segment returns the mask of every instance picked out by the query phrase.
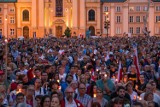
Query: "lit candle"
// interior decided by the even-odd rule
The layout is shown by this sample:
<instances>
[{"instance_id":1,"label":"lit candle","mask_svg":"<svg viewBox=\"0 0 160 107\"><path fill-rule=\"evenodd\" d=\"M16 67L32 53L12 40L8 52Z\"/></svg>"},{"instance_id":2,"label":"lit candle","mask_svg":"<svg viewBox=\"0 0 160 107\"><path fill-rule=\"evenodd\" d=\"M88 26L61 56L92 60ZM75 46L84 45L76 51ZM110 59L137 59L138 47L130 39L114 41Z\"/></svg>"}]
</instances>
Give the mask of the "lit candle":
<instances>
[{"instance_id":1,"label":"lit candle","mask_svg":"<svg viewBox=\"0 0 160 107\"><path fill-rule=\"evenodd\" d=\"M96 69L97 72L100 70Z\"/></svg>"},{"instance_id":2,"label":"lit candle","mask_svg":"<svg viewBox=\"0 0 160 107\"><path fill-rule=\"evenodd\" d=\"M58 89L61 90L61 86L60 85Z\"/></svg>"},{"instance_id":3,"label":"lit candle","mask_svg":"<svg viewBox=\"0 0 160 107\"><path fill-rule=\"evenodd\" d=\"M107 78L107 74L105 74L105 78Z\"/></svg>"},{"instance_id":4,"label":"lit candle","mask_svg":"<svg viewBox=\"0 0 160 107\"><path fill-rule=\"evenodd\" d=\"M135 94L133 99L136 100L137 96Z\"/></svg>"},{"instance_id":5,"label":"lit candle","mask_svg":"<svg viewBox=\"0 0 160 107\"><path fill-rule=\"evenodd\" d=\"M118 82L118 79L116 79L116 82Z\"/></svg>"},{"instance_id":6,"label":"lit candle","mask_svg":"<svg viewBox=\"0 0 160 107\"><path fill-rule=\"evenodd\" d=\"M140 98L139 96L139 100L142 100L141 96Z\"/></svg>"},{"instance_id":7,"label":"lit candle","mask_svg":"<svg viewBox=\"0 0 160 107\"><path fill-rule=\"evenodd\" d=\"M16 82L14 81L16 80L12 80L12 83Z\"/></svg>"},{"instance_id":8,"label":"lit candle","mask_svg":"<svg viewBox=\"0 0 160 107\"><path fill-rule=\"evenodd\" d=\"M58 84L60 81L61 80L57 80Z\"/></svg>"},{"instance_id":9,"label":"lit candle","mask_svg":"<svg viewBox=\"0 0 160 107\"><path fill-rule=\"evenodd\" d=\"M34 77L35 79L35 74Z\"/></svg>"},{"instance_id":10,"label":"lit candle","mask_svg":"<svg viewBox=\"0 0 160 107\"><path fill-rule=\"evenodd\" d=\"M95 57L93 60L95 61Z\"/></svg>"},{"instance_id":11,"label":"lit candle","mask_svg":"<svg viewBox=\"0 0 160 107\"><path fill-rule=\"evenodd\" d=\"M96 98L96 94L94 94L93 97Z\"/></svg>"}]
</instances>

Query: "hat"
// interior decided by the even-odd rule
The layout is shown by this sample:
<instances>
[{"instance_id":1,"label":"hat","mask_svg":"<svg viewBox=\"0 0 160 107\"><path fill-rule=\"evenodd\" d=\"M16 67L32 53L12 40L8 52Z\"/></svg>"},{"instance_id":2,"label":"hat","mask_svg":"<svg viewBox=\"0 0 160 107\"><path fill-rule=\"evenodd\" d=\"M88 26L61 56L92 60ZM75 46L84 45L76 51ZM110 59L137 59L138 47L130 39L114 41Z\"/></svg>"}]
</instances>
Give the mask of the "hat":
<instances>
[{"instance_id":1,"label":"hat","mask_svg":"<svg viewBox=\"0 0 160 107\"><path fill-rule=\"evenodd\" d=\"M0 75L4 75L5 74L3 70L0 70Z\"/></svg>"}]
</instances>

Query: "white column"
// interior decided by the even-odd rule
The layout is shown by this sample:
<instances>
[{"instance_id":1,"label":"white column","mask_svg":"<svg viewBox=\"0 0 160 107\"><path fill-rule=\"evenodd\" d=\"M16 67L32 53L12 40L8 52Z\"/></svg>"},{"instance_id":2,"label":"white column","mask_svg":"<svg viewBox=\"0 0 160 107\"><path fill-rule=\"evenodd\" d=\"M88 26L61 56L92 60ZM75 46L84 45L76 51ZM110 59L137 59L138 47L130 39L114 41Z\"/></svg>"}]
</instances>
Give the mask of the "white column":
<instances>
[{"instance_id":1,"label":"white column","mask_svg":"<svg viewBox=\"0 0 160 107\"><path fill-rule=\"evenodd\" d=\"M4 35L7 39L8 35L8 25L9 19L8 10L7 12L8 8L7 4L4 4L4 27L3 32L4 30Z\"/></svg>"},{"instance_id":2,"label":"white column","mask_svg":"<svg viewBox=\"0 0 160 107\"><path fill-rule=\"evenodd\" d=\"M78 0L73 0L73 7L72 12L73 10L73 17L72 15L73 21L73 28L77 28L78 26Z\"/></svg>"},{"instance_id":3,"label":"white column","mask_svg":"<svg viewBox=\"0 0 160 107\"><path fill-rule=\"evenodd\" d=\"M85 4L85 0L80 0L80 29L85 29L86 23L86 15ZM77 0L73 0L75 1Z\"/></svg>"},{"instance_id":4,"label":"white column","mask_svg":"<svg viewBox=\"0 0 160 107\"><path fill-rule=\"evenodd\" d=\"M37 22L36 24L37 20L36 22L37 18L37 10L36 12L37 5L36 1L38 0L32 0L32 28L36 28L37 26Z\"/></svg>"},{"instance_id":5,"label":"white column","mask_svg":"<svg viewBox=\"0 0 160 107\"><path fill-rule=\"evenodd\" d=\"M38 8L39 12L39 27L44 27L44 0L39 0L39 10Z\"/></svg>"},{"instance_id":6,"label":"white column","mask_svg":"<svg viewBox=\"0 0 160 107\"><path fill-rule=\"evenodd\" d=\"M154 7L152 5L149 10L149 14L148 23L149 31L151 31L150 35L153 36L155 34L154 25L155 21L154 12Z\"/></svg>"},{"instance_id":7,"label":"white column","mask_svg":"<svg viewBox=\"0 0 160 107\"><path fill-rule=\"evenodd\" d=\"M122 16L123 19L122 18L123 23L123 30L122 35L124 32L128 33L128 24L129 20L127 19L129 19L128 10L128 6L124 6L123 9L123 13L122 11L123 15L123 18Z\"/></svg>"},{"instance_id":8,"label":"white column","mask_svg":"<svg viewBox=\"0 0 160 107\"><path fill-rule=\"evenodd\" d=\"M115 8L113 4L111 6L111 10L110 15L111 13L110 23L111 21L110 25L111 33L110 32L111 36L114 36L115 34Z\"/></svg>"}]
</instances>

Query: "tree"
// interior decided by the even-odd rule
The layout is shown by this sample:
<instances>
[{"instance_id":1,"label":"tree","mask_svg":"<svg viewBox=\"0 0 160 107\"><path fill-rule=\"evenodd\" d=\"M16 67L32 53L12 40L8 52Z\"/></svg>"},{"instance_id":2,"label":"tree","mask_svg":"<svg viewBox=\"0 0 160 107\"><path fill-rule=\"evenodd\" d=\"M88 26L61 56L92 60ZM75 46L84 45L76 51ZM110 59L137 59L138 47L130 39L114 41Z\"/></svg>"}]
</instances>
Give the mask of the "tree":
<instances>
[{"instance_id":1,"label":"tree","mask_svg":"<svg viewBox=\"0 0 160 107\"><path fill-rule=\"evenodd\" d=\"M70 37L71 35L71 29L70 31L69 27L67 27L64 33L66 37Z\"/></svg>"}]
</instances>

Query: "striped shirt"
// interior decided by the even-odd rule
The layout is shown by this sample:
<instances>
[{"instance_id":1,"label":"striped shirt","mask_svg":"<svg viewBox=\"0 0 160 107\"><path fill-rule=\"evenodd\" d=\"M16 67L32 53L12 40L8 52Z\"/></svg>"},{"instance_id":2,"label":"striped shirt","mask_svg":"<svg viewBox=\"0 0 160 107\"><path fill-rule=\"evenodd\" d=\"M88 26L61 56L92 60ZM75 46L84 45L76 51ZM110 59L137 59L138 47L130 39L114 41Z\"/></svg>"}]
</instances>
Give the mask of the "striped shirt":
<instances>
[{"instance_id":1,"label":"striped shirt","mask_svg":"<svg viewBox=\"0 0 160 107\"><path fill-rule=\"evenodd\" d=\"M82 103L84 107L88 107L87 106L89 102L92 98L88 95L86 94L83 96L81 96L78 94L76 99Z\"/></svg>"}]
</instances>

